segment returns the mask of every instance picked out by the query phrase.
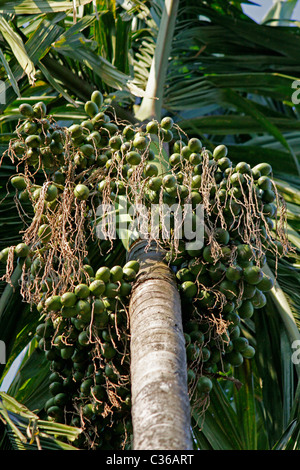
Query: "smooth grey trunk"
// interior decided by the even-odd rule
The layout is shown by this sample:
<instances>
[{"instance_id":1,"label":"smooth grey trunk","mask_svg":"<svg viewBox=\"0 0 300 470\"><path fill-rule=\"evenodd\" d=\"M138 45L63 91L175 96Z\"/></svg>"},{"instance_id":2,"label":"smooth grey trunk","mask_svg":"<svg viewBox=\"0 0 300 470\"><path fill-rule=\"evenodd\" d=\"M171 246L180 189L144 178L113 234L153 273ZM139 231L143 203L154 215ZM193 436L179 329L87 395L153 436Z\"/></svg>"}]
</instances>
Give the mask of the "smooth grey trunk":
<instances>
[{"instance_id":1,"label":"smooth grey trunk","mask_svg":"<svg viewBox=\"0 0 300 470\"><path fill-rule=\"evenodd\" d=\"M192 450L192 445L190 423L190 409L187 385L187 370L185 344L182 325L180 296L175 283L174 275L163 259L163 254L154 247L145 252L146 243L142 241L135 244L130 251L128 259L137 259L140 263L140 271L132 293L129 310L130 314L131 346L131 383L132 405L133 441L133 450Z\"/></svg>"}]
</instances>

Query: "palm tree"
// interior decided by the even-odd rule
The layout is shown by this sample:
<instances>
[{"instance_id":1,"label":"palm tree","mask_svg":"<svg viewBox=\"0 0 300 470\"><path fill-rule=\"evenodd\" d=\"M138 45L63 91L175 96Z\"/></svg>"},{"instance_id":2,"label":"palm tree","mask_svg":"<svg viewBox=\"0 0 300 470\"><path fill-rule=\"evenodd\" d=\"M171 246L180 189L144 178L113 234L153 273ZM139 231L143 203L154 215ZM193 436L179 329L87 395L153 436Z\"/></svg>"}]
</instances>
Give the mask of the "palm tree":
<instances>
[{"instance_id":1,"label":"palm tree","mask_svg":"<svg viewBox=\"0 0 300 470\"><path fill-rule=\"evenodd\" d=\"M242 322L243 332L256 348L255 358L234 369L234 374L216 379L209 397L209 404L203 417L191 399L191 413L193 436L196 447L206 449L246 449L299 448L298 364L291 361L293 346L299 338L298 256L299 242L298 232L299 170L298 105L292 102L293 83L299 76L297 57L299 42L297 30L288 23L258 25L243 13L240 3L220 1L215 5L195 1L167 2L160 1L119 5L115 1L97 2L97 12L91 2L81 0L79 10L73 10L73 2L30 2L20 3L4 2L0 8L2 40L2 78L7 77L6 103L1 106L2 114L1 145L4 153L19 117L18 108L21 102L36 102L43 98L54 118L63 123L80 122L84 117L83 106L94 87L106 92L119 118L134 122L168 114L190 136L198 137L211 151L218 144L226 144L233 163L243 160L253 165L264 161L272 164L276 185L286 202L288 237L297 250L277 263L272 257L267 258L271 274L277 273L277 284L268 295L268 304L248 320ZM37 312L24 305L18 291L3 283L0 311L1 338L6 344L7 364L1 366L2 382L11 370L12 363L19 353L26 351L22 364L8 390L8 395L40 415L48 392L44 379L49 372L48 364L30 341L39 320ZM5 182L16 170L4 156L1 168L1 196L6 200L0 205L2 226L9 228L7 238L2 236L0 249L20 241L21 224L11 194L7 195ZM142 372L138 367L138 353L142 350L137 342L140 337L138 327L146 325L133 325L140 307L138 286L132 297L132 367L136 374L137 384ZM2 392L1 416L20 412L18 405ZM29 414L21 424L5 428L13 446L23 441L17 432L25 428ZM138 394L135 390L133 420L147 396ZM168 295L169 305L178 318L180 314L173 281L174 296ZM181 330L171 339L180 345L179 363L184 363ZM187 417L184 387L178 396L182 397L183 427L186 431ZM67 431L57 424L56 435L64 436ZM151 415L145 417L144 425L157 422ZM114 264L115 258L110 255L102 262ZM158 91L161 100L149 100ZM184 373L177 386L187 381ZM35 68L38 72L37 81L33 82ZM179 434L184 434L177 421ZM17 286L18 271L14 274Z\"/></svg>"}]
</instances>

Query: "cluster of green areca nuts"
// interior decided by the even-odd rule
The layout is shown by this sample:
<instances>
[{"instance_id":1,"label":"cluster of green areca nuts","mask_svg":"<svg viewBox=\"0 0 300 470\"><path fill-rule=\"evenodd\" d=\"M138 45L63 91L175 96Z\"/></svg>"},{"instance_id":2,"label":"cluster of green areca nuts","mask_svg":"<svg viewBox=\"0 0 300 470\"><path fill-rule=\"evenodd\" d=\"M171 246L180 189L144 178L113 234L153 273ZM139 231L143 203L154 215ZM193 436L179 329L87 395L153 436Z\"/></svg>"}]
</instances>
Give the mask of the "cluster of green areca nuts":
<instances>
[{"instance_id":1,"label":"cluster of green areca nuts","mask_svg":"<svg viewBox=\"0 0 300 470\"><path fill-rule=\"evenodd\" d=\"M262 267L253 263L253 252L248 244L239 243L235 245L237 255L234 263L226 258L226 249L216 263L212 258L209 248L205 247L199 256L188 259L180 266L176 274L185 307L184 328L187 346L188 374L189 380L195 387L199 396L205 398L213 386L212 377L221 372L226 374L233 368L242 365L245 358L250 359L255 355L255 349L243 333L247 322L253 315L255 310L259 310L265 306L267 301L265 293L273 287L273 279L262 271ZM224 241L224 247L228 247L229 236L227 229L218 231ZM197 371L201 370L200 379Z\"/></svg>"},{"instance_id":2,"label":"cluster of green areca nuts","mask_svg":"<svg viewBox=\"0 0 300 470\"><path fill-rule=\"evenodd\" d=\"M82 434L82 439L91 441L94 447L105 449L121 446L127 432L130 433L130 392L128 355L125 353L129 335L127 310L132 283L135 279L140 265L135 261L130 261L122 267L118 265L112 267L100 266L95 273L91 265L85 265L84 271L91 276L71 291L67 291L60 295L46 295L37 307L45 319L36 328L35 336L39 347L45 354L50 363L49 391L51 396L44 405L48 418L80 427L92 427L97 432Z\"/></svg>"},{"instance_id":3,"label":"cluster of green areca nuts","mask_svg":"<svg viewBox=\"0 0 300 470\"><path fill-rule=\"evenodd\" d=\"M202 402L208 398L215 377L232 373L232 369L255 355L255 349L244 334L245 327L255 311L266 305L266 292L272 288L273 280L263 272L267 253L275 257L284 255L286 239L282 229L284 213L272 177L272 167L264 162L252 168L245 161L235 164L229 159L227 146L221 144L211 151L205 148L199 138L186 136L170 117L151 121L140 127L119 121L99 91L94 91L84 107L87 118L68 127L60 127L47 112L46 106L40 102L33 106L25 102L19 108L21 119L9 149L9 156L17 165L18 172L10 181L16 192L16 203L22 205L23 212L33 209L32 224L25 230L22 243L2 250L0 260L7 264L7 272L11 274L14 258L21 260L23 272L21 292L27 302L36 304L41 317L36 332L39 348L44 351L50 362L50 398L44 406L49 418L81 426L87 430L89 447L108 448L110 439L118 440L130 433L129 336L127 312L131 289L138 272L138 262L121 263L113 267L92 265L85 248L95 234L98 204L117 204L121 196L126 196L130 204L165 204L170 207L192 205L192 226L195 231L198 223L197 206L204 206L204 246L196 250L187 249L185 236L175 244L173 224L168 241L161 238L161 230L156 241L166 252L166 261L173 269L181 296L190 388ZM170 152L166 160L163 148L165 144L169 144ZM106 239L114 234L106 225ZM146 228L146 235L151 238L151 231Z\"/></svg>"},{"instance_id":4,"label":"cluster of green areca nuts","mask_svg":"<svg viewBox=\"0 0 300 470\"><path fill-rule=\"evenodd\" d=\"M206 209L204 236L204 246L198 250L186 249L184 240L180 242L176 256L172 253L168 258L173 266L181 295L183 307L183 323L186 340L189 385L197 400L206 402L213 385L213 377L230 373L234 367L241 366L245 358L250 359L254 356L256 350L244 333L247 329L247 323L255 311L265 307L267 301L266 292L272 289L274 280L263 271L267 260L266 254L277 257L282 256L286 246L285 234L276 233L275 222L280 216L279 200L275 185L271 179L272 167L266 163L259 164L252 168L245 161L234 165L228 156L228 148L224 145L219 145L211 152L202 148L202 143L196 138L175 142L169 160L175 178L182 175L182 169L187 160L190 164L191 178L190 193L188 199L194 206L201 202Z\"/></svg>"}]
</instances>

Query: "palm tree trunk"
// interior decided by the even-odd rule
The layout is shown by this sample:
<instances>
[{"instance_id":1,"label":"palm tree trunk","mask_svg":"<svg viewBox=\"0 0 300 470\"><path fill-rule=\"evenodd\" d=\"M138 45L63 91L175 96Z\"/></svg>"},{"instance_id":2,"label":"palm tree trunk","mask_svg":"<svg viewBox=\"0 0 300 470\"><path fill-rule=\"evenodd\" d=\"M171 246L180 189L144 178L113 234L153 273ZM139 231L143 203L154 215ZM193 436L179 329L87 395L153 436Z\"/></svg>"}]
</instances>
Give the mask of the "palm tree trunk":
<instances>
[{"instance_id":1,"label":"palm tree trunk","mask_svg":"<svg viewBox=\"0 0 300 470\"><path fill-rule=\"evenodd\" d=\"M185 344L182 326L180 297L176 285L173 273L163 260L163 255L161 251L154 248L145 251L146 242L140 241L135 244L130 251L129 258L138 260L140 264L140 271L132 293L129 310L130 316L131 340L131 367L133 446L134 450L192 450L190 423L190 412L187 385L187 373Z\"/></svg>"}]
</instances>

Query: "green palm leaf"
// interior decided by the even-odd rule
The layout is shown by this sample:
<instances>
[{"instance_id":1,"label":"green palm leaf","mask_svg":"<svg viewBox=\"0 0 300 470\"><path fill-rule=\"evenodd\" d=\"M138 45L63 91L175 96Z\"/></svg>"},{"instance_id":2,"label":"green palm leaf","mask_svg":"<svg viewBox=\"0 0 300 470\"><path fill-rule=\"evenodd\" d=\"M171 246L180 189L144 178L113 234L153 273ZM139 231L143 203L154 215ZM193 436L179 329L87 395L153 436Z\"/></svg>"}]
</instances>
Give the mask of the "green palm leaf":
<instances>
[{"instance_id":1,"label":"green palm leaf","mask_svg":"<svg viewBox=\"0 0 300 470\"><path fill-rule=\"evenodd\" d=\"M0 13L14 13L18 15L24 15L28 14L33 15L43 13L64 12L69 10L73 12L74 4L76 7L85 5L91 2L93 0L76 0L76 2L69 1L35 0L19 0L15 2L7 1L1 1L0 9Z\"/></svg>"},{"instance_id":2,"label":"green palm leaf","mask_svg":"<svg viewBox=\"0 0 300 470\"><path fill-rule=\"evenodd\" d=\"M1 446L6 440L6 445L15 450L77 450L70 444L64 442L65 437L71 442L75 440L81 432L81 429L68 426L56 423L40 420L37 415L33 413L14 399L1 391L0 396L0 426L6 423L4 434L2 434L2 439Z\"/></svg>"}]
</instances>

